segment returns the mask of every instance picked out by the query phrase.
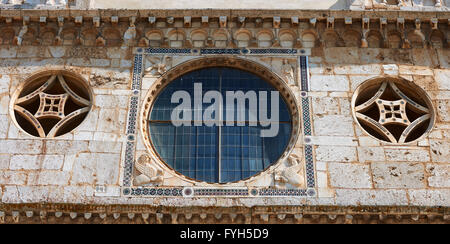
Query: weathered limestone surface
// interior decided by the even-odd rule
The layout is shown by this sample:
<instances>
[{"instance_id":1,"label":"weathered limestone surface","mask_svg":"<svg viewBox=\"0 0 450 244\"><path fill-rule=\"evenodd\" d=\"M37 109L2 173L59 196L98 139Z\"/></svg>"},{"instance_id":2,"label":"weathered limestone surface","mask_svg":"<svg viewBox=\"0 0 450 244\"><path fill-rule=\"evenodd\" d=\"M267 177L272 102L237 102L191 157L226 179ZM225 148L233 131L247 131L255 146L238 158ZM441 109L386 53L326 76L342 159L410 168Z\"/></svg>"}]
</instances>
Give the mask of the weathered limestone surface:
<instances>
[{"instance_id":1,"label":"weathered limestone surface","mask_svg":"<svg viewBox=\"0 0 450 244\"><path fill-rule=\"evenodd\" d=\"M428 179L428 183L430 187L450 187L450 165L446 164L427 164L426 168L427 172L429 175Z\"/></svg>"},{"instance_id":2,"label":"weathered limestone surface","mask_svg":"<svg viewBox=\"0 0 450 244\"><path fill-rule=\"evenodd\" d=\"M331 186L337 188L372 188L371 176L369 172L369 165L363 165L343 163L330 163L328 166L329 173L330 171Z\"/></svg>"},{"instance_id":3,"label":"weathered limestone surface","mask_svg":"<svg viewBox=\"0 0 450 244\"><path fill-rule=\"evenodd\" d=\"M361 24L355 17L353 26L345 26L342 20L336 21L333 28L327 27L324 18L314 27L305 20L293 29L286 19L280 28L273 28L273 18L257 27L255 22L247 23L250 38L249 47L258 48L258 34L264 30L273 34L272 46L280 48L278 32L295 30L289 48L300 48L310 44L304 34L311 33L315 38L309 59L311 112L312 135L308 137L313 151L317 196L299 198L231 197L185 198L181 197L137 198L123 197L121 188L125 155L126 124L128 118L134 58L133 47L125 46L121 38L130 25L127 15L117 24L118 36L104 36L106 43L87 34L92 27L92 18L87 20L77 29L66 19L66 26L81 33L79 38L67 36L60 45L33 44L30 39L45 37L38 23L29 24L36 34L19 45L11 44L24 23L15 20L11 25L15 33L10 43L1 32L0 58L0 198L2 203L36 203L40 202L96 204L140 204L152 206L203 206L240 206L249 207L261 205L290 206L302 205L377 206L450 206L450 141L450 117L449 112L450 80L448 43L445 38L435 41L428 32L422 48L412 36L409 41L413 47L391 48L389 40L380 45L369 41L369 48L361 48L361 33L348 34L346 27L360 28ZM419 141L400 145L386 144L363 132L352 116L351 100L356 88L366 80L385 75L400 76L419 85L427 92L435 105L436 119L433 130ZM81 75L90 86L94 105L83 123L73 131L59 138L41 140L26 134L11 120L10 100L17 88L30 74L49 69L66 69ZM236 48L237 35L241 28L231 20L227 28L220 28L217 20L212 21L208 27L202 27L200 20L193 21L192 26L184 28L184 23L178 19L172 26L166 23L163 15L154 26L149 27L148 18L138 21L139 37L135 44L142 40L144 48L152 31L161 30L161 47L170 47L170 34L175 30L182 31L183 45L191 48L193 30L204 28L207 32L203 47L213 47L214 33L225 30L227 38L226 47ZM281 75L282 58L238 55L260 64ZM157 80L158 76L145 71L142 87L141 101ZM136 150L136 158L149 150L142 140L139 127ZM393 12L395 17L390 16L389 28L395 31L398 12ZM182 63L193 57L174 57L172 66ZM442 17L438 28L447 35L446 18ZM264 173L260 180L272 185L272 176ZM178 183L172 173L166 172L167 183ZM329 3L342 1L324 1L318 8L333 8ZM304 137L295 148L302 156ZM300 97L300 87L292 85L294 96ZM100 28L103 35L104 26L110 27L110 15ZM408 31L416 28L413 22L407 22ZM333 32L331 40L326 39L324 32ZM118 2L95 1L99 4L118 4ZM379 29L378 22L371 22L372 28ZM297 60L293 58L294 69L299 70ZM49 21L56 34L57 24ZM144 68L150 68L149 62L145 62ZM49 43L56 41L53 35ZM138 120L142 118L139 109ZM101 186L105 191L96 190Z\"/></svg>"},{"instance_id":4,"label":"weathered limestone surface","mask_svg":"<svg viewBox=\"0 0 450 244\"><path fill-rule=\"evenodd\" d=\"M407 163L398 162L394 163L372 163L371 166L375 188L425 188L425 178L424 165L420 163Z\"/></svg>"},{"instance_id":5,"label":"weathered limestone surface","mask_svg":"<svg viewBox=\"0 0 450 244\"><path fill-rule=\"evenodd\" d=\"M395 205L397 206L408 205L407 191L402 190L398 190L394 189L390 190L363 190L341 189L336 189L336 201L338 205L370 205L368 206L375 205L384 206Z\"/></svg>"}]
</instances>

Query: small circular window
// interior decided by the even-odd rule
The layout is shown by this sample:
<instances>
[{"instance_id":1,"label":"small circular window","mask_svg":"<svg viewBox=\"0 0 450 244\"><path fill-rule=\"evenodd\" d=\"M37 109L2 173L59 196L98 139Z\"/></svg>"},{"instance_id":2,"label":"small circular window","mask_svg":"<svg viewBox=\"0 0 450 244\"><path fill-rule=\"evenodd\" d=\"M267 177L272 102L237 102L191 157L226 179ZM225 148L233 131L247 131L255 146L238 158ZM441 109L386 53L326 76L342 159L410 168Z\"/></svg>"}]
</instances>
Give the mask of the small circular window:
<instances>
[{"instance_id":1,"label":"small circular window","mask_svg":"<svg viewBox=\"0 0 450 244\"><path fill-rule=\"evenodd\" d=\"M19 126L30 135L43 138L51 138L63 135L71 131L79 125L84 120L91 108L91 96L88 88L85 82L77 75L69 72L61 71L48 71L32 76L19 87L12 100L12 107L14 118Z\"/></svg>"},{"instance_id":2,"label":"small circular window","mask_svg":"<svg viewBox=\"0 0 450 244\"><path fill-rule=\"evenodd\" d=\"M279 94L277 89L264 79L250 72L235 68L227 67L209 67L188 72L174 79L161 90L152 103L146 124L150 137L150 142L154 150L162 161L177 172L191 179L212 183L224 183L233 182L249 178L259 173L275 163L285 152L293 135L292 120L289 108L283 97Z\"/></svg>"},{"instance_id":3,"label":"small circular window","mask_svg":"<svg viewBox=\"0 0 450 244\"><path fill-rule=\"evenodd\" d=\"M356 120L364 131L380 140L391 143L406 143L414 141L418 139L432 129L434 118L434 113L432 103L426 93L418 86L413 83L400 78L386 77L388 78L376 78L365 82L359 86L356 90L352 100L353 114Z\"/></svg>"}]
</instances>

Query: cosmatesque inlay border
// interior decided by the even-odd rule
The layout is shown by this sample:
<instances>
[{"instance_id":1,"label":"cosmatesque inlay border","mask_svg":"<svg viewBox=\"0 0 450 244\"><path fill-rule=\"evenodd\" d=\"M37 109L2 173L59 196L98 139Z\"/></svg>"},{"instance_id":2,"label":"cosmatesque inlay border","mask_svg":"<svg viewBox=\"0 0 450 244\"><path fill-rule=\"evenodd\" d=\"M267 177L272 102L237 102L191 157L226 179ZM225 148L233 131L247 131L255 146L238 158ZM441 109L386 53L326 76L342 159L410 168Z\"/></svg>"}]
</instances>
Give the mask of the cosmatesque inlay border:
<instances>
[{"instance_id":1,"label":"cosmatesque inlay border","mask_svg":"<svg viewBox=\"0 0 450 244\"><path fill-rule=\"evenodd\" d=\"M179 55L192 56L199 55L263 55L276 56L281 55L298 56L299 59L301 96L300 107L299 111L301 116L304 137L306 143L308 136L311 136L310 99L307 94L309 90L309 82L308 59L306 55L310 54L310 49L254 49L240 48L232 49L226 48L222 49L170 48L136 48L134 61L131 96L129 103L129 110L127 124L127 139L126 143L122 187L122 195L128 197L312 197L316 196L313 149L311 145L305 144L304 149L307 189L277 189L269 187L264 188L228 187L161 187L132 187L132 181L133 169L136 159L136 145L139 98L140 97L143 73L143 61L145 55L170 55L174 56Z\"/></svg>"}]
</instances>

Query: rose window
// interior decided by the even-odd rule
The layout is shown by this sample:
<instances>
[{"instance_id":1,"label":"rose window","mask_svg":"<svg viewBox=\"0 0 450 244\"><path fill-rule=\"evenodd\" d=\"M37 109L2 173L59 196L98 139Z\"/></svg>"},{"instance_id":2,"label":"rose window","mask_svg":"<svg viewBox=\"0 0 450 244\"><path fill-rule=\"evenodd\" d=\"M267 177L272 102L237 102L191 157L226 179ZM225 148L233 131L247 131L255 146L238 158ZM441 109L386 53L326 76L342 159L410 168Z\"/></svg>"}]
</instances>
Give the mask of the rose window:
<instances>
[{"instance_id":1,"label":"rose window","mask_svg":"<svg viewBox=\"0 0 450 244\"><path fill-rule=\"evenodd\" d=\"M283 97L278 94L274 96L270 95L263 98L261 94L271 94L279 90L263 78L248 71L230 67L208 67L189 72L171 81L156 97L146 122L150 133L151 144L158 156L166 165L190 179L212 183L226 183L235 182L249 178L260 173L278 161L287 148L292 135L292 116L288 106ZM227 93L238 91L245 93L255 91L255 98L262 100L256 110L250 109L250 101L246 101L241 105L245 108L243 117L238 117L239 112L233 108L236 104L227 105L214 113L214 118L204 119L188 120L189 124L173 125L177 121L172 120L172 113L179 104L173 103L172 95L181 90L195 100L197 99L195 84L202 84L203 91L215 91L218 95L213 97L223 97L226 101ZM268 119L262 119L260 109L270 114L278 113L277 131L274 135L263 137L261 132L269 128L268 124L261 124ZM212 100L201 106L197 105L186 113L189 117L194 118L197 110L199 115L207 114L212 102ZM250 114L258 115L258 123L251 125ZM264 102L268 107L260 107ZM213 123L217 117L217 124ZM272 103L276 105L272 108Z\"/></svg>"},{"instance_id":2,"label":"rose window","mask_svg":"<svg viewBox=\"0 0 450 244\"><path fill-rule=\"evenodd\" d=\"M54 71L49 73L39 74L32 77L19 88L14 97L13 108L15 118L18 125L29 134L37 137L46 138L50 138L60 136L71 131L81 123L87 115L90 110L91 102L89 90L85 83L77 76L68 72Z\"/></svg>"},{"instance_id":3,"label":"rose window","mask_svg":"<svg viewBox=\"0 0 450 244\"><path fill-rule=\"evenodd\" d=\"M354 116L362 128L369 134L381 140L391 143L406 143L411 142L419 138L431 129L434 116L432 104L425 92L419 87L411 82L402 79L390 78L384 79L376 79L368 81L359 86L355 92L352 102Z\"/></svg>"}]
</instances>

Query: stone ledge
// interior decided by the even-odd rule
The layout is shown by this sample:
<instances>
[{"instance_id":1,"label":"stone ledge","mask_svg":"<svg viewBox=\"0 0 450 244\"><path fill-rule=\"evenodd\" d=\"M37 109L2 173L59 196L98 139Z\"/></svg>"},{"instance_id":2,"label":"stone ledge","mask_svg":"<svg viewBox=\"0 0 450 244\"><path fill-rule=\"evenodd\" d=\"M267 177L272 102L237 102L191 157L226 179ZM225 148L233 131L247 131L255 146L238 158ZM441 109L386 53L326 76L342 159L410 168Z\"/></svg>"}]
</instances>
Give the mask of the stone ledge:
<instances>
[{"instance_id":1,"label":"stone ledge","mask_svg":"<svg viewBox=\"0 0 450 244\"><path fill-rule=\"evenodd\" d=\"M417 11L341 11L319 10L251 10L253 9L243 10L217 9L199 10L190 9L184 10L163 9L147 10L118 10L114 9L92 10L29 10L7 9L0 9L0 17L12 17L15 19L20 19L24 16L30 16L32 20L39 20L40 16L55 18L59 16L71 17L82 16L91 20L93 16L106 17L117 16L121 18L133 17L144 18L151 16L163 18L170 16L176 18L182 18L186 16L198 17L205 16L215 17L224 16L230 17L230 20L239 16L245 16L249 18L270 18L274 16L289 19L293 16L299 16L299 20L307 20L314 17L320 20L324 20L328 17L334 17L337 19L341 19L348 17L359 19L363 17L376 19L383 17L390 19L395 19L399 17L412 21L418 18L425 20L429 20L432 18L437 18L443 22L450 18L450 12L445 12L431 11L427 12Z\"/></svg>"},{"instance_id":2,"label":"stone ledge","mask_svg":"<svg viewBox=\"0 0 450 244\"><path fill-rule=\"evenodd\" d=\"M280 223L359 223L450 223L450 208L438 207L412 207L380 206L376 207L358 206L345 206L341 207L331 206L258 206L250 208L244 207L215 208L193 207L156 207L141 205L88 205L66 204L0 204L0 223L49 223L129 223L170 223L174 224L191 223L245 223L249 224Z\"/></svg>"}]
</instances>

